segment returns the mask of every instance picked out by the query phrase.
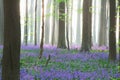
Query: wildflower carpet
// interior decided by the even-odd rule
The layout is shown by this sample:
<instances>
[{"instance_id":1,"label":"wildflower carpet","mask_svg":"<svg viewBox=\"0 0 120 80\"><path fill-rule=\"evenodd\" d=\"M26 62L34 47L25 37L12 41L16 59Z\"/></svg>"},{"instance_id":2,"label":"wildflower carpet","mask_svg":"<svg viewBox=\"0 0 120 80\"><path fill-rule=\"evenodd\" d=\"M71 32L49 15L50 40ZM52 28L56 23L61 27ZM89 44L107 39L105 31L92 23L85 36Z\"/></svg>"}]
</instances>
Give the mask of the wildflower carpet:
<instances>
[{"instance_id":1,"label":"wildflower carpet","mask_svg":"<svg viewBox=\"0 0 120 80\"><path fill-rule=\"evenodd\" d=\"M83 52L79 52L76 48L72 49L69 51L66 49L59 49L54 46L45 46L44 49L43 55L42 59L39 59L39 47L37 46L21 46L21 54L20 59L21 57L20 64L20 80L120 80L120 73L118 73L118 65L117 61L114 63L110 63L108 60L108 52L101 51L95 50L91 50L93 51L85 53ZM49 55L51 56L50 60L47 66L45 65L48 57ZM0 47L0 58L2 58L2 47ZM0 71L1 69L1 64L0 66ZM1 75L1 70L0 72L0 77Z\"/></svg>"}]
</instances>

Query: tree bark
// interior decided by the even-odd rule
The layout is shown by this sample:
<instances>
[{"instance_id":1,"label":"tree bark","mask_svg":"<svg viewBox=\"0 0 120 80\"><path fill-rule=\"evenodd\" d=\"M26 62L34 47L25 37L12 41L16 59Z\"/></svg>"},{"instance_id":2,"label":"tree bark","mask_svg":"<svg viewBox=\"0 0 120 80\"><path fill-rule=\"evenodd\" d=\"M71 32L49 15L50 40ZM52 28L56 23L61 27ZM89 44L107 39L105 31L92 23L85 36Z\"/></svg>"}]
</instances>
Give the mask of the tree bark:
<instances>
[{"instance_id":1,"label":"tree bark","mask_svg":"<svg viewBox=\"0 0 120 80\"><path fill-rule=\"evenodd\" d=\"M53 46L55 43L55 16L56 10L55 12L56 7L55 6L56 0L53 0L53 5L55 5L51 8L53 8L53 13L52 11L53 15L52 13L53 18L53 22L52 29L52 38L51 42Z\"/></svg>"},{"instance_id":2,"label":"tree bark","mask_svg":"<svg viewBox=\"0 0 120 80\"><path fill-rule=\"evenodd\" d=\"M49 17L50 11L49 13L50 9L48 6L49 4L50 6L50 0L47 0L45 7L45 42L44 40L45 44L49 44L49 38L50 34L49 36L50 32L50 20L49 22L50 15Z\"/></svg>"},{"instance_id":3,"label":"tree bark","mask_svg":"<svg viewBox=\"0 0 120 80\"><path fill-rule=\"evenodd\" d=\"M119 9L118 7L119 11L119 72L120 74L120 0L118 0L119 2L118 1L119 5L118 4L119 7Z\"/></svg>"},{"instance_id":4,"label":"tree bark","mask_svg":"<svg viewBox=\"0 0 120 80\"><path fill-rule=\"evenodd\" d=\"M26 16L24 29L24 42L27 47L28 43L28 0L26 0Z\"/></svg>"},{"instance_id":5,"label":"tree bark","mask_svg":"<svg viewBox=\"0 0 120 80\"><path fill-rule=\"evenodd\" d=\"M91 12L92 14L91 10L92 0L84 0L83 5L83 31L82 36L83 34L82 38L83 36L82 41L82 46L80 51L83 51L88 52L91 48L91 14L92 16Z\"/></svg>"},{"instance_id":6,"label":"tree bark","mask_svg":"<svg viewBox=\"0 0 120 80\"><path fill-rule=\"evenodd\" d=\"M59 31L57 32L59 32L58 36L59 34L58 39L58 43L57 47L60 48L66 48L65 41L65 1L61 1L59 4Z\"/></svg>"},{"instance_id":7,"label":"tree bark","mask_svg":"<svg viewBox=\"0 0 120 80\"><path fill-rule=\"evenodd\" d=\"M109 0L110 6L110 22L109 35L109 60L114 61L116 60L116 26L115 28L116 22L116 17L115 19L116 13L116 6L115 8L116 3L115 0Z\"/></svg>"},{"instance_id":8,"label":"tree bark","mask_svg":"<svg viewBox=\"0 0 120 80\"><path fill-rule=\"evenodd\" d=\"M69 1L67 0L66 3L66 10L67 8L66 13L67 13L66 20L66 35L67 45L67 49L70 50L69 37Z\"/></svg>"},{"instance_id":9,"label":"tree bark","mask_svg":"<svg viewBox=\"0 0 120 80\"><path fill-rule=\"evenodd\" d=\"M3 50L2 65L2 80L20 80L20 39L21 41L20 36L21 36L20 33L20 19L19 4L19 0L4 0L4 46Z\"/></svg>"},{"instance_id":10,"label":"tree bark","mask_svg":"<svg viewBox=\"0 0 120 80\"><path fill-rule=\"evenodd\" d=\"M37 45L37 0L35 2L35 30L34 33L35 31L34 41L34 45Z\"/></svg>"},{"instance_id":11,"label":"tree bark","mask_svg":"<svg viewBox=\"0 0 120 80\"><path fill-rule=\"evenodd\" d=\"M79 0L78 5L77 20L77 24L76 37L76 43L79 44L80 44L81 40L81 15L82 13L81 9L82 11L81 6L81 0Z\"/></svg>"},{"instance_id":12,"label":"tree bark","mask_svg":"<svg viewBox=\"0 0 120 80\"><path fill-rule=\"evenodd\" d=\"M44 37L44 0L42 0L42 27L41 25L42 29L42 33L40 46L40 54L39 59L43 58L42 57L43 51Z\"/></svg>"},{"instance_id":13,"label":"tree bark","mask_svg":"<svg viewBox=\"0 0 120 80\"><path fill-rule=\"evenodd\" d=\"M100 26L99 39L99 46L106 46L107 42L107 24L105 23L107 23L106 19L107 21L106 8L106 0L101 0L101 11L100 22Z\"/></svg>"},{"instance_id":14,"label":"tree bark","mask_svg":"<svg viewBox=\"0 0 120 80\"><path fill-rule=\"evenodd\" d=\"M3 0L0 0L0 45L3 45L3 37L4 39L3 35L4 31L3 33L4 25L4 19L3 15L4 17L3 8Z\"/></svg>"}]
</instances>

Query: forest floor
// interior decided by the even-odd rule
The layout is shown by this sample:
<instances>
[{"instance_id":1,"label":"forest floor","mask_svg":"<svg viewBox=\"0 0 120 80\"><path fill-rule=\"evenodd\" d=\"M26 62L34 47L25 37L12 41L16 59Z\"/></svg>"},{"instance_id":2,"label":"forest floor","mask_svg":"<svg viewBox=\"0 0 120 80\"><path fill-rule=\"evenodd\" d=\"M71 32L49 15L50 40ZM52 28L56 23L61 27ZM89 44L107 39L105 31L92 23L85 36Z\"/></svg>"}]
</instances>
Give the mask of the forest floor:
<instances>
[{"instance_id":1,"label":"forest floor","mask_svg":"<svg viewBox=\"0 0 120 80\"><path fill-rule=\"evenodd\" d=\"M118 64L116 60L116 63L109 63L108 60L108 53L107 49L103 48L104 47L97 49L99 48L93 48L93 50L92 51L87 53L81 52L74 47L69 51L65 49L59 49L55 47L49 46L45 46L44 49L43 55L42 59L39 59L39 47L37 46L26 46L28 47L22 46L21 49L21 55L20 68L21 66L20 73L21 74L20 77L21 79L19 80L120 80L120 73L118 73ZM51 56L50 60L47 66L46 67L46 62L49 55ZM0 58L2 58L2 46L0 49ZM1 75L1 70L0 73Z\"/></svg>"}]
</instances>

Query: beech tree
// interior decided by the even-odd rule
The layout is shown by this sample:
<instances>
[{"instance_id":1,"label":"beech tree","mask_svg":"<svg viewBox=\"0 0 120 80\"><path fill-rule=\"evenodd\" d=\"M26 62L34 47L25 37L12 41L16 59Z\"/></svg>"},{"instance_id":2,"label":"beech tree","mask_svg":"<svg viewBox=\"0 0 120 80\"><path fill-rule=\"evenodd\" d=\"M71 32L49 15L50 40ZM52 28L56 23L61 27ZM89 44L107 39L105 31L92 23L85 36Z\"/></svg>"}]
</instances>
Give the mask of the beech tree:
<instances>
[{"instance_id":1,"label":"beech tree","mask_svg":"<svg viewBox=\"0 0 120 80\"><path fill-rule=\"evenodd\" d=\"M115 19L116 13L116 0L109 0L110 8L110 22L109 35L109 60L114 61L116 60L116 26L115 28L116 22L116 17Z\"/></svg>"},{"instance_id":2,"label":"beech tree","mask_svg":"<svg viewBox=\"0 0 120 80\"><path fill-rule=\"evenodd\" d=\"M42 58L43 49L44 39L44 0L42 0L42 27L41 25L42 31L41 37L40 50L40 54L39 58Z\"/></svg>"},{"instance_id":3,"label":"beech tree","mask_svg":"<svg viewBox=\"0 0 120 80\"><path fill-rule=\"evenodd\" d=\"M100 19L100 23L99 36L99 46L104 46L102 45L106 46L107 42L107 21L106 8L106 2L108 1L104 0L101 0L101 12Z\"/></svg>"},{"instance_id":4,"label":"beech tree","mask_svg":"<svg viewBox=\"0 0 120 80\"><path fill-rule=\"evenodd\" d=\"M119 13L119 73L120 71L120 0L118 0L118 4L119 2L118 7L119 11L118 9Z\"/></svg>"},{"instance_id":5,"label":"beech tree","mask_svg":"<svg viewBox=\"0 0 120 80\"><path fill-rule=\"evenodd\" d=\"M83 3L83 27L82 40L82 44L80 52L81 51L85 51L85 52L90 50L91 48L91 29L92 31L91 26L92 26L91 23L91 17L92 13L91 10L92 0L84 0Z\"/></svg>"},{"instance_id":6,"label":"beech tree","mask_svg":"<svg viewBox=\"0 0 120 80\"><path fill-rule=\"evenodd\" d=\"M37 45L37 0L35 2L35 34L34 41L34 45Z\"/></svg>"},{"instance_id":7,"label":"beech tree","mask_svg":"<svg viewBox=\"0 0 120 80\"><path fill-rule=\"evenodd\" d=\"M65 41L65 1L61 0L63 1L59 1L59 27L58 31L59 29L58 34L58 43L57 47L60 48L66 48Z\"/></svg>"},{"instance_id":8,"label":"beech tree","mask_svg":"<svg viewBox=\"0 0 120 80\"><path fill-rule=\"evenodd\" d=\"M20 36L21 38L20 31L20 17L19 4L19 0L5 0L3 1L4 3L4 45L3 50L2 65L2 80L20 80L20 39L21 41Z\"/></svg>"},{"instance_id":9,"label":"beech tree","mask_svg":"<svg viewBox=\"0 0 120 80\"><path fill-rule=\"evenodd\" d=\"M25 24L24 29L24 41L25 45L28 45L28 0L26 0L26 13L25 22L24 26Z\"/></svg>"},{"instance_id":10,"label":"beech tree","mask_svg":"<svg viewBox=\"0 0 120 80\"><path fill-rule=\"evenodd\" d=\"M4 21L3 17L4 19L3 14L4 14L3 11L3 0L0 0L0 45L3 45L3 31Z\"/></svg>"}]
</instances>

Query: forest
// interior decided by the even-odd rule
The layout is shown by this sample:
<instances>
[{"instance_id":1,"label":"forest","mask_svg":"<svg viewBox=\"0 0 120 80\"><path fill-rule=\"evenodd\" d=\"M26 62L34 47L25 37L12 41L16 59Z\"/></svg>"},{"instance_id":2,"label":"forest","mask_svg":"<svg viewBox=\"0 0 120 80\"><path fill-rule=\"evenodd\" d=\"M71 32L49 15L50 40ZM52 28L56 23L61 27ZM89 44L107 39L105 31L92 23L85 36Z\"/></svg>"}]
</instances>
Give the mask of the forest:
<instances>
[{"instance_id":1,"label":"forest","mask_svg":"<svg viewBox=\"0 0 120 80\"><path fill-rule=\"evenodd\" d=\"M0 80L120 80L120 0L0 0Z\"/></svg>"}]
</instances>

